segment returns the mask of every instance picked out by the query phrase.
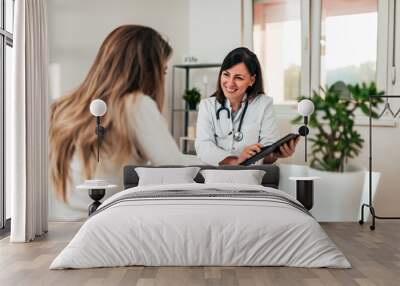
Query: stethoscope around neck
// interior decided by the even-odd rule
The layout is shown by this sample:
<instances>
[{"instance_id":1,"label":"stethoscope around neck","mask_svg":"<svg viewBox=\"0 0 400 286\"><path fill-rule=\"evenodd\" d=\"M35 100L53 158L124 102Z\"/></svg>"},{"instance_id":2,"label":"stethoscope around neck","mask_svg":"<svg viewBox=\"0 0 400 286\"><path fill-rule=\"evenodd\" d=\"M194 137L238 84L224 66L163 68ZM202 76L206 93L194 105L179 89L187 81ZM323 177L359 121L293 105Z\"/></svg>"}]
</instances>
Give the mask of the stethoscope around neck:
<instances>
[{"instance_id":1,"label":"stethoscope around neck","mask_svg":"<svg viewBox=\"0 0 400 286\"><path fill-rule=\"evenodd\" d=\"M241 131L243 120L247 110L248 104L248 99L246 99L244 109L241 115L239 125L238 130L234 132L233 136L233 140L237 142L239 142L243 140L243 132ZM230 110L226 107L226 100L224 100L220 107L216 112L216 116L217 120L220 120L220 115L221 111L226 111L227 115L228 120L229 119L231 118L231 114Z\"/></svg>"}]
</instances>

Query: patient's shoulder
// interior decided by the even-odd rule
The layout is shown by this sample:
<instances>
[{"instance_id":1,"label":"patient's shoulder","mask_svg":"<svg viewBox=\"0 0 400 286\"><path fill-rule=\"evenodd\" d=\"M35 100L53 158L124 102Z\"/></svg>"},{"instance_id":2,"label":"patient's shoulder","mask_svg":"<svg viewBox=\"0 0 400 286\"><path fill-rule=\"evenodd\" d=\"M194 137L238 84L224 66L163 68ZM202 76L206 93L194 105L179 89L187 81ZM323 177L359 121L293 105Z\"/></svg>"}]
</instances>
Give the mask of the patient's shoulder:
<instances>
[{"instance_id":1,"label":"patient's shoulder","mask_svg":"<svg viewBox=\"0 0 400 286\"><path fill-rule=\"evenodd\" d=\"M144 94L138 94L135 99L137 107L149 110L158 110L156 102L149 96Z\"/></svg>"},{"instance_id":2,"label":"patient's shoulder","mask_svg":"<svg viewBox=\"0 0 400 286\"><path fill-rule=\"evenodd\" d=\"M157 106L156 102L149 96L142 93L138 93L136 94L132 94L128 95L128 98L127 98L125 107L128 114L133 115L141 116L144 114L148 114L148 115L156 113L160 113Z\"/></svg>"},{"instance_id":3,"label":"patient's shoulder","mask_svg":"<svg viewBox=\"0 0 400 286\"><path fill-rule=\"evenodd\" d=\"M126 102L125 109L126 118L130 125L133 129L138 130L138 128L147 128L159 122L164 120L154 100L149 96L142 94L136 94L134 95L129 95Z\"/></svg>"}]
</instances>

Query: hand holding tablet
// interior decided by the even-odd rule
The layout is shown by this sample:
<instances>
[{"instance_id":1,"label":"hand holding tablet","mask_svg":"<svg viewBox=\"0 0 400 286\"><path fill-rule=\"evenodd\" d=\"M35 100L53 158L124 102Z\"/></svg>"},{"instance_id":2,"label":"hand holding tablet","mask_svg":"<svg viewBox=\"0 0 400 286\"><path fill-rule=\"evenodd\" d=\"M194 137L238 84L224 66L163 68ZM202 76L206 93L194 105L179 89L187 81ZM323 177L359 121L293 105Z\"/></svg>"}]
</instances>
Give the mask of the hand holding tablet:
<instances>
[{"instance_id":1,"label":"hand holding tablet","mask_svg":"<svg viewBox=\"0 0 400 286\"><path fill-rule=\"evenodd\" d=\"M240 163L239 165L242 165L247 166L252 164L261 159L262 159L272 153L281 153L280 151L280 147L281 147L288 143L292 140L295 140L301 135L297 134L291 133L272 144L267 146L261 147L259 151L254 150L258 152L256 154Z\"/></svg>"}]
</instances>

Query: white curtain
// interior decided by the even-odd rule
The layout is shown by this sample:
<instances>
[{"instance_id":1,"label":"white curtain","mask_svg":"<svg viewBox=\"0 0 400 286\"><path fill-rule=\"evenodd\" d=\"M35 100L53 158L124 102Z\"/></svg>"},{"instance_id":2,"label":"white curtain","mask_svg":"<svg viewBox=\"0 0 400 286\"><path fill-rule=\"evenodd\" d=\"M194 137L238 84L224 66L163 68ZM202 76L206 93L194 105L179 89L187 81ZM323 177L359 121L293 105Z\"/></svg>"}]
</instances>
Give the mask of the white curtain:
<instances>
[{"instance_id":1,"label":"white curtain","mask_svg":"<svg viewBox=\"0 0 400 286\"><path fill-rule=\"evenodd\" d=\"M9 168L6 186L11 188L11 231L10 242L28 242L47 232L48 224L47 219L48 207L47 203L48 179L47 125L48 119L47 113L48 109L48 61L46 0L17 0L15 4L14 41L14 49L13 93L9 101L6 119L8 128L6 143L6 161Z\"/></svg>"}]
</instances>

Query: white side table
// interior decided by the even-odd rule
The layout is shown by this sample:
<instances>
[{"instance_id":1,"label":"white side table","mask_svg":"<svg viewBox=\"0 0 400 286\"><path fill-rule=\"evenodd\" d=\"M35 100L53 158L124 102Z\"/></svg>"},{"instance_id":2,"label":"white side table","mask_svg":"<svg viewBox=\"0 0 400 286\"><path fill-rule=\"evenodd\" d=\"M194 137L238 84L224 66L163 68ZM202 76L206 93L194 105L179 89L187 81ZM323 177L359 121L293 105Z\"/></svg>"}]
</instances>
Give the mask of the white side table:
<instances>
[{"instance_id":1,"label":"white side table","mask_svg":"<svg viewBox=\"0 0 400 286\"><path fill-rule=\"evenodd\" d=\"M88 190L89 197L95 201L88 207L88 212L89 216L94 212L97 210L97 209L101 204L100 200L104 197L106 190L109 189L119 187L116 185L108 184L107 181L103 180L85 180L85 183L80 185L76 186L77 189L84 190Z\"/></svg>"},{"instance_id":2,"label":"white side table","mask_svg":"<svg viewBox=\"0 0 400 286\"><path fill-rule=\"evenodd\" d=\"M314 180L320 179L320 177L315 177L312 176L308 177L289 177L289 180L293 180L296 181L296 199L303 204L303 205L307 210L311 210L313 206L314 200L314 193L313 184Z\"/></svg>"}]
</instances>

